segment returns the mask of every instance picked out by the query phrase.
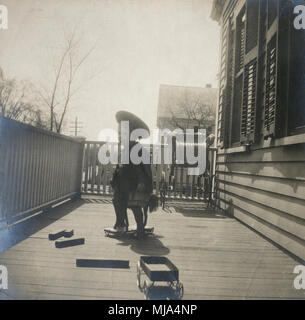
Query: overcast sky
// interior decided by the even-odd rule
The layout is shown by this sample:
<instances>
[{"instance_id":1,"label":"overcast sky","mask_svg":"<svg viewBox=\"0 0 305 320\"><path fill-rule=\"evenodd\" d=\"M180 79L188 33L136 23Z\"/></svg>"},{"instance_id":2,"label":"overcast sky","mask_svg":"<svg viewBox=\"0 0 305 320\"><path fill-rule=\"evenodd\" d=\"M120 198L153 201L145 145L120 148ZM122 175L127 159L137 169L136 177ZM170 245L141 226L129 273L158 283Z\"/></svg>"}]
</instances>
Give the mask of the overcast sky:
<instances>
[{"instance_id":1,"label":"overcast sky","mask_svg":"<svg viewBox=\"0 0 305 320\"><path fill-rule=\"evenodd\" d=\"M80 51L84 52L95 43L95 50L84 65L76 84L84 84L81 91L73 97L65 128L69 129L69 124L77 115L83 126L81 134L92 140L96 140L100 131L106 127L116 127L115 120L116 111L123 109L136 113L140 117L153 129L156 125L159 84L166 84L192 86L204 86L210 82L214 87L218 85L217 79L219 55L219 25L210 19L210 15L212 0L36 0L1 0L1 4L7 5L9 14L9 29L0 31L0 66L4 71L5 76L32 81L35 86L46 85L52 81L53 75L50 68L63 43L63 32L76 27L77 32L81 39Z\"/></svg>"}]
</instances>

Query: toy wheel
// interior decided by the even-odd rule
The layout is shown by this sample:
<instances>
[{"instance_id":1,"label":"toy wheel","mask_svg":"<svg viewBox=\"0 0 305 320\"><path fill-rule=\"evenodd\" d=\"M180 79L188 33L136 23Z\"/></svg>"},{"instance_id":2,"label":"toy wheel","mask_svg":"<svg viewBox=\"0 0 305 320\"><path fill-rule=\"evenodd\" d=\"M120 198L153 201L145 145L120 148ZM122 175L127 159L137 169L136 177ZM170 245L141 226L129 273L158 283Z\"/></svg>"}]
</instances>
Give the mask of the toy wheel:
<instances>
[{"instance_id":1,"label":"toy wheel","mask_svg":"<svg viewBox=\"0 0 305 320\"><path fill-rule=\"evenodd\" d=\"M141 286L141 270L140 263L138 260L137 269L137 284L140 290L143 291L143 288Z\"/></svg>"},{"instance_id":2,"label":"toy wheel","mask_svg":"<svg viewBox=\"0 0 305 320\"><path fill-rule=\"evenodd\" d=\"M148 287L147 281L145 280L144 279L143 288L143 292L146 299L147 299Z\"/></svg>"},{"instance_id":3,"label":"toy wheel","mask_svg":"<svg viewBox=\"0 0 305 320\"><path fill-rule=\"evenodd\" d=\"M175 293L178 299L182 299L184 292L184 288L182 283L180 282L179 282L176 284Z\"/></svg>"}]
</instances>

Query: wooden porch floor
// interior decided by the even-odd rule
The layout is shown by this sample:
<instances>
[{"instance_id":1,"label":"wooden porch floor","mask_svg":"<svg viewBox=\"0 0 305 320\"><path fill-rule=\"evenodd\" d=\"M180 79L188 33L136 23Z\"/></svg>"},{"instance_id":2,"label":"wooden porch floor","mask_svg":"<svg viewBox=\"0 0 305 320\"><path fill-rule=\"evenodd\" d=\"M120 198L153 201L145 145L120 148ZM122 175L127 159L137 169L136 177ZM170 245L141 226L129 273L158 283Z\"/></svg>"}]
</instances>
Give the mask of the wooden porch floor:
<instances>
[{"instance_id":1,"label":"wooden porch floor","mask_svg":"<svg viewBox=\"0 0 305 320\"><path fill-rule=\"evenodd\" d=\"M142 242L129 238L120 239L106 238L102 229L113 225L114 217L113 209L109 200L95 199L82 199L58 207L45 214L33 218L23 231L24 239L0 255L0 263L8 268L8 290L0 290L0 299L144 299L143 293L138 290L136 283L136 266L140 255L162 255L168 257L179 269L180 279L184 286L184 299L214 299L305 298L304 290L296 290L292 287L295 276L292 271L298 262L266 240L234 219L228 218L209 209L204 209L202 204L182 202L172 203L169 212L159 211L149 215L149 225L155 226L155 234ZM74 229L75 237L85 237L85 245L59 249L55 248L54 242L48 240L48 234L62 229ZM76 259L117 259L130 261L130 269L114 269L80 268L76 267ZM131 225L134 218L129 214Z\"/></svg>"}]
</instances>

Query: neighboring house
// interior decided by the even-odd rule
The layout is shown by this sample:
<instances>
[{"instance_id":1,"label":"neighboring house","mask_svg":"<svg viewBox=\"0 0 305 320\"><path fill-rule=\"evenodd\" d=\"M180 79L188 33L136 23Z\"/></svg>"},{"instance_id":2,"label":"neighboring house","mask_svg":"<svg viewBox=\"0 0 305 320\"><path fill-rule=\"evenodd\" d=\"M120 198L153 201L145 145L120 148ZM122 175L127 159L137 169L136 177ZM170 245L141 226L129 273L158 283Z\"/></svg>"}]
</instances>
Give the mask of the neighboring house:
<instances>
[{"instance_id":1,"label":"neighboring house","mask_svg":"<svg viewBox=\"0 0 305 320\"><path fill-rule=\"evenodd\" d=\"M167 129L171 130L178 129L194 129L195 133L199 129L206 129L207 136L215 132L215 123L218 89L212 88L210 84L205 87L192 87L169 85L160 84L157 123L158 129ZM193 176L191 177L187 175L187 168L191 165L180 165L175 163L176 155L175 143L173 143L173 157L174 165L162 165L162 173L167 184L172 186L181 196L186 196L191 194L196 197L201 198L207 197L208 186L204 184L202 176L198 177ZM207 164L207 171L211 167ZM195 134L195 146L197 139ZM186 159L186 148L184 156ZM197 156L197 151L194 152Z\"/></svg>"},{"instance_id":2,"label":"neighboring house","mask_svg":"<svg viewBox=\"0 0 305 320\"><path fill-rule=\"evenodd\" d=\"M157 117L157 125L161 130L166 128L172 130L177 128L186 129L190 129L199 128L214 131L218 90L219 89L212 88L210 84L205 87L192 87L169 85L161 84L159 92L158 112Z\"/></svg>"},{"instance_id":3,"label":"neighboring house","mask_svg":"<svg viewBox=\"0 0 305 320\"><path fill-rule=\"evenodd\" d=\"M212 18L220 23L221 31L220 85L217 118L217 139L218 153L216 167L216 202L219 207L231 213L238 219L292 253L305 261L305 79L305 31L294 29L294 7L305 2L297 0L214 0Z\"/></svg>"}]
</instances>

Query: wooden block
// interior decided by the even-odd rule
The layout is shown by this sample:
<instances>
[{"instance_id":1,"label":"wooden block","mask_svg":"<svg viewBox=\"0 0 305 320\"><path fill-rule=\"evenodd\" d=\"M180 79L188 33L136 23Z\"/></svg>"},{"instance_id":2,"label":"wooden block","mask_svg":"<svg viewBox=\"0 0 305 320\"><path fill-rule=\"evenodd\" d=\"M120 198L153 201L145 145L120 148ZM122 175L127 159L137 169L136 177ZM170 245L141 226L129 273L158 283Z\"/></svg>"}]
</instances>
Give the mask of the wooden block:
<instances>
[{"instance_id":1,"label":"wooden block","mask_svg":"<svg viewBox=\"0 0 305 320\"><path fill-rule=\"evenodd\" d=\"M49 234L49 240L57 240L59 238L63 237L65 233L65 230L64 230L51 234Z\"/></svg>"},{"instance_id":2,"label":"wooden block","mask_svg":"<svg viewBox=\"0 0 305 320\"><path fill-rule=\"evenodd\" d=\"M94 268L116 268L129 269L129 260L102 260L82 259L77 259L76 261L76 265L77 267Z\"/></svg>"},{"instance_id":3,"label":"wooden block","mask_svg":"<svg viewBox=\"0 0 305 320\"><path fill-rule=\"evenodd\" d=\"M50 234L49 235L49 240L52 240L53 241L58 239L62 237L69 238L71 238L74 234L74 230L63 230L56 233Z\"/></svg>"},{"instance_id":4,"label":"wooden block","mask_svg":"<svg viewBox=\"0 0 305 320\"><path fill-rule=\"evenodd\" d=\"M69 247L73 246L82 245L85 243L85 239L83 238L78 238L76 239L60 241L56 241L55 244L56 248L62 248Z\"/></svg>"}]
</instances>

